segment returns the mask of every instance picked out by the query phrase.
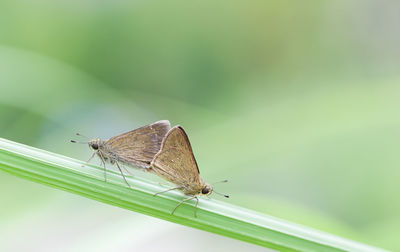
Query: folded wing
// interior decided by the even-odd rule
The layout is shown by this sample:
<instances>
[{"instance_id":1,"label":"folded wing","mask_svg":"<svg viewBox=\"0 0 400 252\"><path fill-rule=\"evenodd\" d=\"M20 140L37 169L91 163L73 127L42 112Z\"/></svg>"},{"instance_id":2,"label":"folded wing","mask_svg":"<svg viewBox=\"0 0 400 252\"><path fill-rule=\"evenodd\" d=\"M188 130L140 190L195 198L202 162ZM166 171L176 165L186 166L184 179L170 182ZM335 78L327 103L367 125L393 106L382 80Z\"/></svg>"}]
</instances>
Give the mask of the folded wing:
<instances>
[{"instance_id":1,"label":"folded wing","mask_svg":"<svg viewBox=\"0 0 400 252\"><path fill-rule=\"evenodd\" d=\"M170 122L167 120L163 120L122 134L114 137L110 139L106 142L106 146L110 152L112 152L119 161L132 166L136 166L144 168L150 168L150 163L154 157L159 151L161 147L162 141L170 129Z\"/></svg>"},{"instance_id":2,"label":"folded wing","mask_svg":"<svg viewBox=\"0 0 400 252\"><path fill-rule=\"evenodd\" d=\"M169 181L178 185L188 186L197 188L201 186L199 171L188 137L184 130L181 126L174 126L168 133L164 139L160 151L154 158L151 164L153 172Z\"/></svg>"}]
</instances>

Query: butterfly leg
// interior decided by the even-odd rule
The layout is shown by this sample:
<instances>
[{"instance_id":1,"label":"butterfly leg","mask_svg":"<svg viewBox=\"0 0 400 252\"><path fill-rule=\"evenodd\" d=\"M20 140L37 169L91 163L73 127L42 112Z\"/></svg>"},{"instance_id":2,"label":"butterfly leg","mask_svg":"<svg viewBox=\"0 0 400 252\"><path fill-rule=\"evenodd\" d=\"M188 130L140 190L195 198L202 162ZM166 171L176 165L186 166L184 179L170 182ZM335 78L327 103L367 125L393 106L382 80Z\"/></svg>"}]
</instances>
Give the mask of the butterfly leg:
<instances>
[{"instance_id":1,"label":"butterfly leg","mask_svg":"<svg viewBox=\"0 0 400 252\"><path fill-rule=\"evenodd\" d=\"M83 167L88 164L89 164L89 162L93 159L96 154L95 152L94 152L91 157L90 157L88 161L85 161L87 162L83 165L81 166Z\"/></svg>"},{"instance_id":2,"label":"butterfly leg","mask_svg":"<svg viewBox=\"0 0 400 252\"><path fill-rule=\"evenodd\" d=\"M198 202L199 202L198 197L195 197L196 201L194 212L194 217L198 218L197 217L197 212L196 214L197 210Z\"/></svg>"},{"instance_id":3,"label":"butterfly leg","mask_svg":"<svg viewBox=\"0 0 400 252\"><path fill-rule=\"evenodd\" d=\"M159 192L154 194L153 196L158 196L156 195L160 194L170 191L178 189L181 189L183 187L179 186L181 187L177 187L171 188L167 190Z\"/></svg>"},{"instance_id":4,"label":"butterfly leg","mask_svg":"<svg viewBox=\"0 0 400 252\"><path fill-rule=\"evenodd\" d=\"M121 165L124 170L130 175L133 177L135 175L133 174L123 165Z\"/></svg>"},{"instance_id":5,"label":"butterfly leg","mask_svg":"<svg viewBox=\"0 0 400 252\"><path fill-rule=\"evenodd\" d=\"M166 186L170 186L172 185L168 183L158 182L158 184L165 187Z\"/></svg>"},{"instance_id":6,"label":"butterfly leg","mask_svg":"<svg viewBox=\"0 0 400 252\"><path fill-rule=\"evenodd\" d=\"M105 182L107 182L106 171L106 166L104 158L101 152L99 150L98 155L100 156L102 163L104 167L104 174Z\"/></svg>"},{"instance_id":7,"label":"butterfly leg","mask_svg":"<svg viewBox=\"0 0 400 252\"><path fill-rule=\"evenodd\" d=\"M124 175L120 166L117 160L115 160L115 162L120 172L129 188L131 188L131 187L127 180L126 179L125 175Z\"/></svg>"},{"instance_id":8,"label":"butterfly leg","mask_svg":"<svg viewBox=\"0 0 400 252\"><path fill-rule=\"evenodd\" d=\"M181 201L174 209L171 213L173 215L176 209L183 203L190 200L195 199L197 200L195 207L195 209L194 216L197 217L196 215L196 211L198 202L198 200L197 196L193 196L193 197L188 198Z\"/></svg>"}]
</instances>

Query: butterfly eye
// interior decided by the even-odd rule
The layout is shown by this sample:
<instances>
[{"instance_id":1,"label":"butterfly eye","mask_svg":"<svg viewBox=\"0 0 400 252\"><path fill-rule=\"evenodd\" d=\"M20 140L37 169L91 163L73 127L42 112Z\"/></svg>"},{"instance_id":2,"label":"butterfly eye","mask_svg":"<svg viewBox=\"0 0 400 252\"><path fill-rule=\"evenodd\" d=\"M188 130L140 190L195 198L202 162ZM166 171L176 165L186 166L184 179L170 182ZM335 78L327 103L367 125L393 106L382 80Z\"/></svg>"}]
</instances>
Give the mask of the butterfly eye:
<instances>
[{"instance_id":1,"label":"butterfly eye","mask_svg":"<svg viewBox=\"0 0 400 252\"><path fill-rule=\"evenodd\" d=\"M97 150L98 148L98 144L95 143L91 145L92 149Z\"/></svg>"},{"instance_id":2,"label":"butterfly eye","mask_svg":"<svg viewBox=\"0 0 400 252\"><path fill-rule=\"evenodd\" d=\"M209 192L209 188L208 187L204 187L202 190L202 194L208 194Z\"/></svg>"}]
</instances>

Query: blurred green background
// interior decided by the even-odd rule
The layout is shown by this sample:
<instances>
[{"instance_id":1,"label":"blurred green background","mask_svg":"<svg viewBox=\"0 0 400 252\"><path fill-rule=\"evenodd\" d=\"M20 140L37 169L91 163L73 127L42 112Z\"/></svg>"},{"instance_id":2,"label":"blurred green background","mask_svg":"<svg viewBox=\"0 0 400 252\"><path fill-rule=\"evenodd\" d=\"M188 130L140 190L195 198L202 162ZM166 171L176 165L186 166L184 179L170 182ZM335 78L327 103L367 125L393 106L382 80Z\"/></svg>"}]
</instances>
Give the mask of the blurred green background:
<instances>
[{"instance_id":1,"label":"blurred green background","mask_svg":"<svg viewBox=\"0 0 400 252\"><path fill-rule=\"evenodd\" d=\"M210 182L227 179L231 183L217 185L217 190L231 195L229 202L338 235L391 250L400 251L398 236L400 229L400 158L399 154L400 132L400 64L399 1L390 0L380 1L341 0L337 1L134 1L49 1L21 1L1 0L0 6L0 127L1 137L84 160L90 156L90 150L85 146L69 144L68 140L78 132L94 137L107 138L160 119L169 119L173 125L180 124L187 130L203 177ZM0 176L0 251L129 251L140 249L154 251L178 251L188 247L197 252L223 247L231 251L262 251L259 247L130 212L17 178L2 172Z\"/></svg>"}]
</instances>

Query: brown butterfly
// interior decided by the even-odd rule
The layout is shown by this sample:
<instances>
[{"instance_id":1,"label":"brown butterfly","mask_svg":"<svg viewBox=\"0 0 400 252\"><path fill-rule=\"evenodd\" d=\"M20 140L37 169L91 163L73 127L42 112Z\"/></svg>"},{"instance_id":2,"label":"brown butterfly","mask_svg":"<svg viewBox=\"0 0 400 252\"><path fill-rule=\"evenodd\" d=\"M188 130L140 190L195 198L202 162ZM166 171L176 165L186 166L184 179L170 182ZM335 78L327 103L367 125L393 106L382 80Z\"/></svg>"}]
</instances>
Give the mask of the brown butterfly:
<instances>
[{"instance_id":1,"label":"brown butterfly","mask_svg":"<svg viewBox=\"0 0 400 252\"><path fill-rule=\"evenodd\" d=\"M182 191L186 195L190 196L190 197L181 201L174 209L171 214L173 214L178 207L184 202L189 200L196 199L194 214L196 217L196 212L198 201L198 195L210 195L213 191L213 187L201 178L197 163L194 156L190 142L186 133L181 126L175 126L168 132L162 142L161 148L152 161L150 171L177 185L176 187L167 190L156 194L158 194L177 189ZM230 196L222 195L228 198ZM227 182L226 180L220 182Z\"/></svg>"},{"instance_id":2,"label":"brown butterfly","mask_svg":"<svg viewBox=\"0 0 400 252\"><path fill-rule=\"evenodd\" d=\"M93 154L87 162L88 164L96 154L99 157L104 167L104 175L106 181L106 167L105 163L108 162L112 164L116 164L126 183L130 186L122 172L120 164L122 164L146 170L150 167L150 163L161 147L162 140L170 129L170 122L167 120L163 120L119 135L111 138L108 140L104 140L97 138L91 140L87 143L94 152ZM71 142L76 142L78 141L71 140ZM125 169L128 173L130 172Z\"/></svg>"}]
</instances>

